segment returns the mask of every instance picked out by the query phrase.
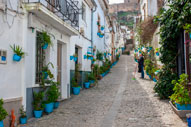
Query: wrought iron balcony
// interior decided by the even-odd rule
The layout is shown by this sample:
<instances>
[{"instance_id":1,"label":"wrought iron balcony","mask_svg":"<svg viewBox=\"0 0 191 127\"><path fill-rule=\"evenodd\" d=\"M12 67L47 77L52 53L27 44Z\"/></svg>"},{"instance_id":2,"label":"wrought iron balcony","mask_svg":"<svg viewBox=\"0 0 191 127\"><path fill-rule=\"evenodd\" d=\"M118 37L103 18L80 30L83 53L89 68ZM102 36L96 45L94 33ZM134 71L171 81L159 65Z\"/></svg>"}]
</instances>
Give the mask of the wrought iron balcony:
<instances>
[{"instance_id":1,"label":"wrought iron balcony","mask_svg":"<svg viewBox=\"0 0 191 127\"><path fill-rule=\"evenodd\" d=\"M46 8L50 11L52 12L64 21L70 24L72 24L70 25L76 29L78 29L79 25L79 14L78 1L68 0L27 0L27 3L30 4L40 4Z\"/></svg>"}]
</instances>

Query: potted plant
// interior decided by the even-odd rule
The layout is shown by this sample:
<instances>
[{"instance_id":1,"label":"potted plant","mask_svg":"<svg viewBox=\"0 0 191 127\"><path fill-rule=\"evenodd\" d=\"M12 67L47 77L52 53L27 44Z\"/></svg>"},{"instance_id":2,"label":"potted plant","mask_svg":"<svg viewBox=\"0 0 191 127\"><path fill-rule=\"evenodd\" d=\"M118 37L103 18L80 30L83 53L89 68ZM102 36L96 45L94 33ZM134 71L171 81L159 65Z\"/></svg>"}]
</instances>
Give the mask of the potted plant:
<instances>
[{"instance_id":1,"label":"potted plant","mask_svg":"<svg viewBox=\"0 0 191 127\"><path fill-rule=\"evenodd\" d=\"M95 57L94 59L93 57L92 64L94 64L96 60Z\"/></svg>"},{"instance_id":2,"label":"potted plant","mask_svg":"<svg viewBox=\"0 0 191 127\"><path fill-rule=\"evenodd\" d=\"M88 79L90 83L90 84L94 83L96 79L93 73L91 73L88 75Z\"/></svg>"},{"instance_id":3,"label":"potted plant","mask_svg":"<svg viewBox=\"0 0 191 127\"><path fill-rule=\"evenodd\" d=\"M18 45L13 44L15 45L11 46L10 46L14 53L13 57L13 61L19 62L20 61L23 56L24 58L25 52L23 52L21 47Z\"/></svg>"},{"instance_id":4,"label":"potted plant","mask_svg":"<svg viewBox=\"0 0 191 127\"><path fill-rule=\"evenodd\" d=\"M49 75L49 79L50 77L52 79L54 76L51 72L49 68L49 66L50 64L53 69L55 67L53 65L50 61L47 65L43 66L42 71L42 75L44 76L41 76L45 79L47 79Z\"/></svg>"},{"instance_id":5,"label":"potted plant","mask_svg":"<svg viewBox=\"0 0 191 127\"><path fill-rule=\"evenodd\" d=\"M40 43L41 41L41 45L42 49L48 49L46 48L50 45L52 45L51 39L49 35L48 36L47 32L42 32L40 35L39 33L37 38Z\"/></svg>"},{"instance_id":6,"label":"potted plant","mask_svg":"<svg viewBox=\"0 0 191 127\"><path fill-rule=\"evenodd\" d=\"M173 89L174 93L170 96L171 101L175 104L178 110L191 110L191 97L190 99L188 88L187 90L186 86L188 83L188 75L184 74L182 74L181 73L180 78L178 81L174 80L173 79L172 84L174 84L174 88Z\"/></svg>"},{"instance_id":7,"label":"potted plant","mask_svg":"<svg viewBox=\"0 0 191 127\"><path fill-rule=\"evenodd\" d=\"M76 79L73 77L72 80L72 86L73 94L75 95L79 95L80 91L80 87L81 88L78 84Z\"/></svg>"},{"instance_id":8,"label":"potted plant","mask_svg":"<svg viewBox=\"0 0 191 127\"><path fill-rule=\"evenodd\" d=\"M35 118L40 118L42 115L44 107L44 106L43 102L42 104L44 96L44 92L37 92L39 93L34 92L34 98L33 102L34 114Z\"/></svg>"},{"instance_id":9,"label":"potted plant","mask_svg":"<svg viewBox=\"0 0 191 127\"><path fill-rule=\"evenodd\" d=\"M73 56L74 61L76 62L78 58L78 56L79 55L75 54Z\"/></svg>"},{"instance_id":10,"label":"potted plant","mask_svg":"<svg viewBox=\"0 0 191 127\"><path fill-rule=\"evenodd\" d=\"M27 122L27 118L26 111L25 111L23 106L19 109L20 113L20 124L26 124Z\"/></svg>"},{"instance_id":11,"label":"potted plant","mask_svg":"<svg viewBox=\"0 0 191 127\"><path fill-rule=\"evenodd\" d=\"M3 121L6 117L8 115L7 111L3 108L3 103L4 105L3 99L0 99L0 127L4 127Z\"/></svg>"},{"instance_id":12,"label":"potted plant","mask_svg":"<svg viewBox=\"0 0 191 127\"><path fill-rule=\"evenodd\" d=\"M90 86L90 82L88 80L88 74L86 74L86 79L84 85L84 86L87 90Z\"/></svg>"}]
</instances>

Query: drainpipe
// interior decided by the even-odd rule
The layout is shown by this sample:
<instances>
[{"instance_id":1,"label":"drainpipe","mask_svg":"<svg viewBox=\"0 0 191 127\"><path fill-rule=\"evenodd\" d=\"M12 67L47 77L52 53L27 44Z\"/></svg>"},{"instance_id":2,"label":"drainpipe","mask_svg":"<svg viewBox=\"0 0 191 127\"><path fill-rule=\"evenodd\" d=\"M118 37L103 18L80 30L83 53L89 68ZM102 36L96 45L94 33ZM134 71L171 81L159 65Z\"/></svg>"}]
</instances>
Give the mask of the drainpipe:
<instances>
[{"instance_id":1,"label":"drainpipe","mask_svg":"<svg viewBox=\"0 0 191 127\"><path fill-rule=\"evenodd\" d=\"M94 0L91 0L94 6L93 10L92 8L91 11L91 42L92 52L93 54L93 15L96 10L97 10L97 6Z\"/></svg>"}]
</instances>

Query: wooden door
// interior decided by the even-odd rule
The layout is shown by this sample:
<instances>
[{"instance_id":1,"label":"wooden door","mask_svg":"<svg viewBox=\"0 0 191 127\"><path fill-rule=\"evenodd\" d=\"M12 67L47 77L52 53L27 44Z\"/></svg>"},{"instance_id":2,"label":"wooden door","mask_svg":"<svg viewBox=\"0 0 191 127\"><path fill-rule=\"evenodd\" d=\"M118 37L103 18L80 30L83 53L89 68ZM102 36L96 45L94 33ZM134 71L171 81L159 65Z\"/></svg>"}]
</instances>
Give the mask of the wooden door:
<instances>
[{"instance_id":1,"label":"wooden door","mask_svg":"<svg viewBox=\"0 0 191 127\"><path fill-rule=\"evenodd\" d=\"M58 43L57 46L57 80L61 85L61 81L62 67L62 44Z\"/></svg>"}]
</instances>

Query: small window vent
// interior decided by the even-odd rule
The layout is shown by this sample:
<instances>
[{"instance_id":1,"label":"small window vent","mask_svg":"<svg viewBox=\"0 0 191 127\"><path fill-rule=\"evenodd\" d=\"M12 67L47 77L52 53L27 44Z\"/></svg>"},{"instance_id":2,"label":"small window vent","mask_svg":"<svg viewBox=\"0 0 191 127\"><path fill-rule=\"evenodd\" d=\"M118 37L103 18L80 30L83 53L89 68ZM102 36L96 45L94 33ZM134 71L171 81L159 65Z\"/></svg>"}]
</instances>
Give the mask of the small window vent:
<instances>
[{"instance_id":1,"label":"small window vent","mask_svg":"<svg viewBox=\"0 0 191 127\"><path fill-rule=\"evenodd\" d=\"M0 48L0 64L6 64L7 62L7 51L5 50L1 50Z\"/></svg>"}]
</instances>

